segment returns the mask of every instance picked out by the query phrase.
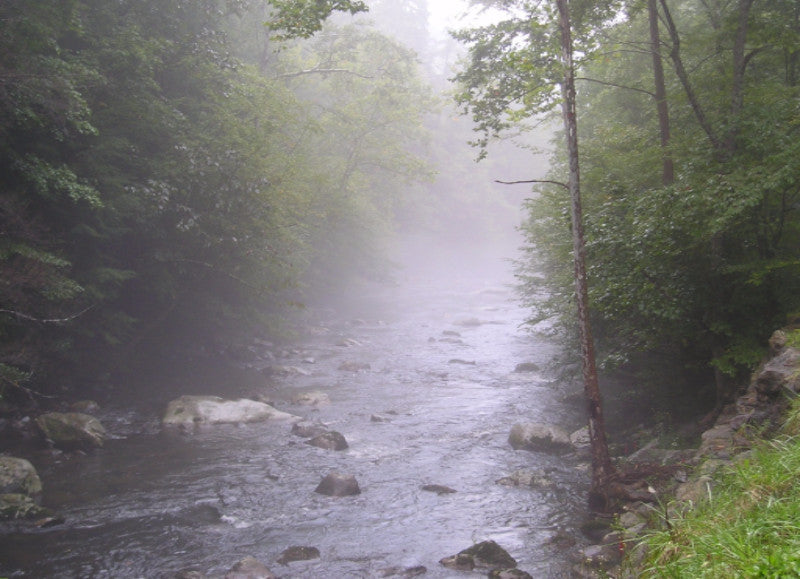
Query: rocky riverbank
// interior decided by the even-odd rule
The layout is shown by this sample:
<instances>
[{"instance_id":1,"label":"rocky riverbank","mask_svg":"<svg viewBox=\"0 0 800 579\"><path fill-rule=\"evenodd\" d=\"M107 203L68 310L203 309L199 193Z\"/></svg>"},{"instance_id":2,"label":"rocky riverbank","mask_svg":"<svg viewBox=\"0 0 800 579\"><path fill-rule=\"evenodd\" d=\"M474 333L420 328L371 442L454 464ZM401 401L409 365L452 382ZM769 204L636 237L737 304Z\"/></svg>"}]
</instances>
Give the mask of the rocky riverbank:
<instances>
[{"instance_id":1,"label":"rocky riverbank","mask_svg":"<svg viewBox=\"0 0 800 579\"><path fill-rule=\"evenodd\" d=\"M790 330L777 330L769 340L770 355L754 374L746 391L723 411L712 426L702 433L698 448L682 450L659 448L656 440L619 461L634 471L638 465L652 473L642 490L652 495L645 500L625 503L621 511L612 518L598 521L594 530L599 536L597 544L583 549L576 555L575 574L587 578L604 577L632 579L639 576L639 567L646 554L640 538L649 531L666 528L675 520L712 496L715 482L725 467L746 458L754 444L773 433L780 424L791 399L800 394L800 349L789 342Z\"/></svg>"}]
</instances>

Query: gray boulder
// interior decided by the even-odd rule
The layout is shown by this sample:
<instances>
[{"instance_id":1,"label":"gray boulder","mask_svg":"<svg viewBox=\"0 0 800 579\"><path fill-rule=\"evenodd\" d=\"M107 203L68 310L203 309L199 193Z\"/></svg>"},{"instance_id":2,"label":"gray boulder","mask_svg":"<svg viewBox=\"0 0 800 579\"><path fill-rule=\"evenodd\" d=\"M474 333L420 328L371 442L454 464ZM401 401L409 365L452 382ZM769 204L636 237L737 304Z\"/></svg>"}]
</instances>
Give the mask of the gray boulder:
<instances>
[{"instance_id":1,"label":"gray boulder","mask_svg":"<svg viewBox=\"0 0 800 579\"><path fill-rule=\"evenodd\" d=\"M340 433L336 431L329 431L316 435L305 443L313 446L327 450L334 450L338 451L348 449L348 444L344 436Z\"/></svg>"},{"instance_id":2,"label":"gray boulder","mask_svg":"<svg viewBox=\"0 0 800 579\"><path fill-rule=\"evenodd\" d=\"M65 450L88 450L102 447L107 436L104 428L98 420L90 415L79 413L61 413L54 412L40 415L35 422L43 434L55 447Z\"/></svg>"},{"instance_id":3,"label":"gray boulder","mask_svg":"<svg viewBox=\"0 0 800 579\"><path fill-rule=\"evenodd\" d=\"M174 426L185 427L204 424L245 423L273 420L299 420L299 417L280 411L265 403L247 399L228 400L215 396L198 396L184 395L168 404L162 423L166 426Z\"/></svg>"},{"instance_id":4,"label":"gray boulder","mask_svg":"<svg viewBox=\"0 0 800 579\"><path fill-rule=\"evenodd\" d=\"M800 374L796 371L800 363L800 350L786 346L779 354L767 362L756 377L756 389L759 395L769 398L773 398L783 391L793 395L800 392Z\"/></svg>"},{"instance_id":5,"label":"gray boulder","mask_svg":"<svg viewBox=\"0 0 800 579\"><path fill-rule=\"evenodd\" d=\"M572 449L569 435L565 430L553 425L537 423L518 423L513 426L508 439L510 444L515 450L519 449L552 453L566 452Z\"/></svg>"},{"instance_id":6,"label":"gray boulder","mask_svg":"<svg viewBox=\"0 0 800 579\"><path fill-rule=\"evenodd\" d=\"M353 475L348 475L332 472L324 477L315 490L315 492L328 496L342 497L345 496L351 496L360 494L360 488L356 479Z\"/></svg>"},{"instance_id":7,"label":"gray boulder","mask_svg":"<svg viewBox=\"0 0 800 579\"><path fill-rule=\"evenodd\" d=\"M224 579L277 579L277 576L270 571L265 565L253 557L249 556L236 563L224 577Z\"/></svg>"},{"instance_id":8,"label":"gray boulder","mask_svg":"<svg viewBox=\"0 0 800 579\"><path fill-rule=\"evenodd\" d=\"M31 463L24 459L7 456L0 456L0 494L17 493L27 495L35 495L41 493L42 487L40 479L35 469Z\"/></svg>"}]
</instances>

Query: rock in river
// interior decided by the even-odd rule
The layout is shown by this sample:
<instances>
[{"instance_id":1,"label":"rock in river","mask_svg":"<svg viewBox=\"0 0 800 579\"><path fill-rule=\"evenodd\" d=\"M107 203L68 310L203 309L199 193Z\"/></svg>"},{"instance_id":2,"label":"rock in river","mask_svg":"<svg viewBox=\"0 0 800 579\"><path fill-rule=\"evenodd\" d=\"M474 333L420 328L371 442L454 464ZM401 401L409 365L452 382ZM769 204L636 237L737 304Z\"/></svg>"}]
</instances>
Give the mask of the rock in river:
<instances>
[{"instance_id":1,"label":"rock in river","mask_svg":"<svg viewBox=\"0 0 800 579\"><path fill-rule=\"evenodd\" d=\"M196 396L184 395L168 404L163 420L163 425L174 426L190 426L200 424L245 423L272 420L286 420L299 419L299 417L280 411L265 403L247 399L229 400L214 396Z\"/></svg>"},{"instance_id":2,"label":"rock in river","mask_svg":"<svg viewBox=\"0 0 800 579\"><path fill-rule=\"evenodd\" d=\"M89 415L80 413L61 413L54 412L43 414L36 419L36 423L46 438L52 441L53 445L64 450L87 450L102 447L106 436L106 431L100 422L95 418Z\"/></svg>"},{"instance_id":3,"label":"rock in river","mask_svg":"<svg viewBox=\"0 0 800 579\"><path fill-rule=\"evenodd\" d=\"M495 542L490 540L479 543L461 551L456 555L444 558L439 563L448 568L459 570L488 569L506 569L515 568L517 564L516 560Z\"/></svg>"},{"instance_id":4,"label":"rock in river","mask_svg":"<svg viewBox=\"0 0 800 579\"><path fill-rule=\"evenodd\" d=\"M228 573L224 577L224 579L277 579L277 576L270 571L265 565L252 556L249 556L236 563Z\"/></svg>"},{"instance_id":5,"label":"rock in river","mask_svg":"<svg viewBox=\"0 0 800 579\"><path fill-rule=\"evenodd\" d=\"M560 452L570 450L572 447L569 436L565 430L553 425L534 423L518 423L513 426L509 436L509 442L515 450L521 449L534 451L547 452Z\"/></svg>"},{"instance_id":6,"label":"rock in river","mask_svg":"<svg viewBox=\"0 0 800 579\"><path fill-rule=\"evenodd\" d=\"M34 495L40 493L42 490L40 479L34 467L28 460L7 456L0 456L0 494L15 493L19 493L27 495Z\"/></svg>"},{"instance_id":7,"label":"rock in river","mask_svg":"<svg viewBox=\"0 0 800 579\"><path fill-rule=\"evenodd\" d=\"M305 443L313 446L327 450L344 450L348 448L348 444L344 436L340 433L336 431L329 431L316 435Z\"/></svg>"},{"instance_id":8,"label":"rock in river","mask_svg":"<svg viewBox=\"0 0 800 579\"><path fill-rule=\"evenodd\" d=\"M315 492L325 495L339 497L357 495L361 492L356 478L352 475L348 475L332 472L324 477L315 490Z\"/></svg>"}]
</instances>

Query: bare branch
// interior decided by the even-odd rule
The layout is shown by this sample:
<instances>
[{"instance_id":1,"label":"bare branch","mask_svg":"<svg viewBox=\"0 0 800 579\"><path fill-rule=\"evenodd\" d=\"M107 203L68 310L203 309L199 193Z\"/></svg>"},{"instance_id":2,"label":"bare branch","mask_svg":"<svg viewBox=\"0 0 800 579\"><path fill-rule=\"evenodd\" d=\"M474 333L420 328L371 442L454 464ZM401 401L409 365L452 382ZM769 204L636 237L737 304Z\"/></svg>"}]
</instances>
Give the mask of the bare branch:
<instances>
[{"instance_id":1,"label":"bare branch","mask_svg":"<svg viewBox=\"0 0 800 579\"><path fill-rule=\"evenodd\" d=\"M348 74L365 79L371 79L374 77L365 75L343 68L312 68L309 69L278 75L278 78L293 78L306 75L315 74L330 74L334 73L341 74Z\"/></svg>"},{"instance_id":2,"label":"bare branch","mask_svg":"<svg viewBox=\"0 0 800 579\"><path fill-rule=\"evenodd\" d=\"M567 189L569 188L567 184L559 181L551 180L543 180L535 179L533 180L527 180L509 181L495 180L496 183L501 184L509 185L522 184L552 184L557 185L563 187Z\"/></svg>"},{"instance_id":3,"label":"bare branch","mask_svg":"<svg viewBox=\"0 0 800 579\"><path fill-rule=\"evenodd\" d=\"M64 318L42 319L17 311L5 309L0 309L0 313L8 314L20 319L42 324L63 324L72 321L85 313L95 306L90 306L73 315Z\"/></svg>"}]
</instances>

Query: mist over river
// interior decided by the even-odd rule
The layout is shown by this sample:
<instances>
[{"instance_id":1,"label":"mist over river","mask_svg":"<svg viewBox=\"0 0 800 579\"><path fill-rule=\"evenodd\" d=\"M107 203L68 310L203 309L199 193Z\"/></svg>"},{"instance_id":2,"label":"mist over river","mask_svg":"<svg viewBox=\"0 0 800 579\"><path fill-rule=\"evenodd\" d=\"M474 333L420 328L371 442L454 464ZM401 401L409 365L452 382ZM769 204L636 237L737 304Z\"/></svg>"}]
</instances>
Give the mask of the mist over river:
<instances>
[{"instance_id":1,"label":"mist over river","mask_svg":"<svg viewBox=\"0 0 800 579\"><path fill-rule=\"evenodd\" d=\"M521 328L525 313L511 290L511 267L504 255L472 254L467 258L431 248L426 261L400 269L393 283L368 284L334 306L309 310L309 323L294 346L261 353L248 363L256 370L279 366L284 372L263 381L259 391L243 385L240 390L267 397L278 409L321 422L344 435L350 447L341 452L307 446L285 421L205 427L190 433L161 430L162 400L136 409L107 407L99 414L111 435L104 448L88 455L31 455L44 484L42 503L58 512L66 523L49 528L5 526L0 544L0 577L173 577L180 569L193 568L211 577L221 577L240 559L251 555L285 578L385 577L424 565L427 577L470 577L486 573L447 570L438 561L483 540L493 539L517 560L519 568L538 578L570 576L569 545L583 541L577 529L585 515L587 476L575 457L513 450L508 443L509 430L517 422L550 422L571 431L583 425L582 407L564 394L568 386L555 382L547 367L556 352L554 344ZM322 477L332 471L355 475L362 491L358 496L335 498L313 492ZM279 564L280 554L291 545L317 547L320 558ZM522 469L537 473L542 484L529 487L501 485L495 481ZM311 405L294 403L297 393L323 392L330 401ZM533 362L543 370L529 374L513 371L521 362ZM423 485L445 485L457 492L442 494L422 490ZM238 389L228 382L221 391Z\"/></svg>"}]
</instances>

